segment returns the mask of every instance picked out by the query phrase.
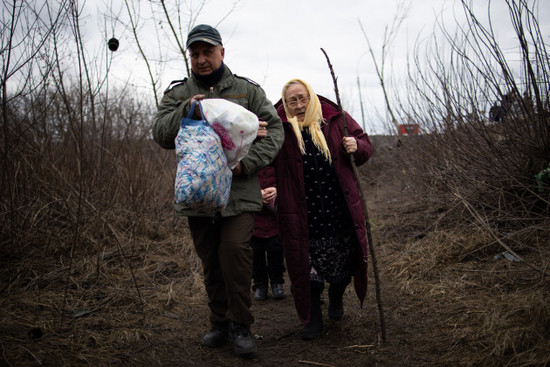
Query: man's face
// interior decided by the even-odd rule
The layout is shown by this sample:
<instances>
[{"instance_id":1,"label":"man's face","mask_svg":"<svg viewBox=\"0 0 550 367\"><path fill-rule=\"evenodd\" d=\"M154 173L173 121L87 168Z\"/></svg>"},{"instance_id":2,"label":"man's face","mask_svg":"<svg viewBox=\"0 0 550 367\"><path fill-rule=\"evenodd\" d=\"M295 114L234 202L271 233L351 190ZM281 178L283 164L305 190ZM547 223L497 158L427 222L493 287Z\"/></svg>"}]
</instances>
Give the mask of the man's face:
<instances>
[{"instance_id":1,"label":"man's face","mask_svg":"<svg viewBox=\"0 0 550 367\"><path fill-rule=\"evenodd\" d=\"M221 45L213 46L207 43L201 42L195 42L189 46L189 49L191 61L191 67L194 72L200 75L207 75L218 69L221 65L224 58L224 49Z\"/></svg>"},{"instance_id":2,"label":"man's face","mask_svg":"<svg viewBox=\"0 0 550 367\"><path fill-rule=\"evenodd\" d=\"M297 117L298 122L303 122L305 117L305 113L307 108L309 104L310 97L306 87L300 83L295 83L297 84L292 84L286 89L285 94L285 100L289 114L293 117Z\"/></svg>"}]
</instances>

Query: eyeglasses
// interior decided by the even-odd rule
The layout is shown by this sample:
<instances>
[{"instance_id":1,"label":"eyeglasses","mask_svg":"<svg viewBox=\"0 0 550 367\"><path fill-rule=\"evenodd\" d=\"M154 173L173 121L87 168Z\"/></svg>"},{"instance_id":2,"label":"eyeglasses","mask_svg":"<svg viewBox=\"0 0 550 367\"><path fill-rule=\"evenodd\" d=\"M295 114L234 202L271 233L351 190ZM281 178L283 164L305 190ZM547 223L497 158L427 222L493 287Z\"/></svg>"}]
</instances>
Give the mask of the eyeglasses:
<instances>
[{"instance_id":1,"label":"eyeglasses","mask_svg":"<svg viewBox=\"0 0 550 367\"><path fill-rule=\"evenodd\" d=\"M286 101L286 104L290 107L294 108L298 106L298 102L299 102L304 105L310 100L310 97L308 96L300 96L297 98L293 98Z\"/></svg>"}]
</instances>

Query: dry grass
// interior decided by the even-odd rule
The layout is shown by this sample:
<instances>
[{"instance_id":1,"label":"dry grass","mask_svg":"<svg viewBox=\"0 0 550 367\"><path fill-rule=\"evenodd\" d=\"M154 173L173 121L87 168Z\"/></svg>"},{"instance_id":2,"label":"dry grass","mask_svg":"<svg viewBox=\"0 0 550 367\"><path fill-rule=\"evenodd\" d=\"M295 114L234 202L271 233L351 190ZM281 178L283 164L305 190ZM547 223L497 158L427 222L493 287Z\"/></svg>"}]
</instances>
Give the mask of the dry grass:
<instances>
[{"instance_id":1,"label":"dry grass","mask_svg":"<svg viewBox=\"0 0 550 367\"><path fill-rule=\"evenodd\" d=\"M546 220L529 226L508 226L508 231L496 240L495 235L471 218L461 201L439 195L427 195L424 190L413 191L415 177L407 177L407 165L389 169L391 162L403 161L402 153L394 148L390 151L393 158L378 167L382 171L370 185L373 229L381 252L379 256L386 281L402 298L396 302L410 320L403 320L403 333L407 333L407 327L414 325L427 334L425 340L417 335L409 339L419 342L412 349L432 357L426 364L441 365L503 365L520 366L547 365L550 357L549 331L550 327L550 283L547 272L550 261L550 221ZM506 259L496 260L495 256L505 251L501 243L506 243L523 257L524 262L513 262ZM527 264L538 264L539 272ZM377 174L377 166L371 168ZM388 180L393 175L394 181Z\"/></svg>"}]
</instances>

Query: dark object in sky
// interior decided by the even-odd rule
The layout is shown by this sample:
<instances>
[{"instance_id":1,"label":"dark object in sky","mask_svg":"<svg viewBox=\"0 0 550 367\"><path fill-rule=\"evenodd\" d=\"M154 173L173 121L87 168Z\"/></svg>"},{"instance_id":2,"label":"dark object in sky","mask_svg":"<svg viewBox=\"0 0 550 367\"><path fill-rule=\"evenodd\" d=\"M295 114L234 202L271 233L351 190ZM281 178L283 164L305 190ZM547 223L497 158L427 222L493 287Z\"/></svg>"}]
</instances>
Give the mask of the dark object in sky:
<instances>
[{"instance_id":1,"label":"dark object in sky","mask_svg":"<svg viewBox=\"0 0 550 367\"><path fill-rule=\"evenodd\" d=\"M108 46L111 51L117 51L118 47L119 47L119 43L118 39L114 38L110 38L108 42Z\"/></svg>"}]
</instances>

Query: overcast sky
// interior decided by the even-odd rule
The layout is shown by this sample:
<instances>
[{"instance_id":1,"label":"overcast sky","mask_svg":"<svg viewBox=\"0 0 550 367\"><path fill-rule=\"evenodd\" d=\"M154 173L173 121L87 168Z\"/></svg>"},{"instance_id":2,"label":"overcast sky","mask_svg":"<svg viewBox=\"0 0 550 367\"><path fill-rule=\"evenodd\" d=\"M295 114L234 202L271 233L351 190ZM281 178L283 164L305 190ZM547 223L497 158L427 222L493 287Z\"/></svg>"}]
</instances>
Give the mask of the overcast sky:
<instances>
[{"instance_id":1,"label":"overcast sky","mask_svg":"<svg viewBox=\"0 0 550 367\"><path fill-rule=\"evenodd\" d=\"M419 0L409 1L387 0L241 0L235 10L217 26L224 41L225 53L225 62L234 73L254 80L264 88L269 99L274 103L279 99L283 84L293 78L300 78L309 82L317 93L336 101L333 84L326 60L320 48L327 52L338 78L338 84L343 105L358 122L362 122L361 106L359 97L358 78L365 112L365 130L370 133L380 133L384 129L375 112L384 113L384 106L380 87L365 37L360 28L361 22L377 56L379 56L385 27L391 25L397 13L398 4L404 4L408 11L395 41L390 47L386 73L388 78L400 79L405 75L406 59L416 41L425 39L432 34L436 18L450 26L463 17L460 2L453 0ZM491 15L498 28L498 35L503 44L514 41L504 0L492 0ZM230 0L210 0L194 22L216 25L230 9ZM547 44L550 40L550 1L542 0L539 5L539 19ZM167 87L171 80L180 79L186 75L181 63L171 62L162 76L162 88ZM132 62L133 67L140 59L118 56L114 61L128 73L133 69L121 64ZM487 14L488 0L474 0L475 6L483 20ZM166 47L174 47L167 43Z\"/></svg>"}]
</instances>

